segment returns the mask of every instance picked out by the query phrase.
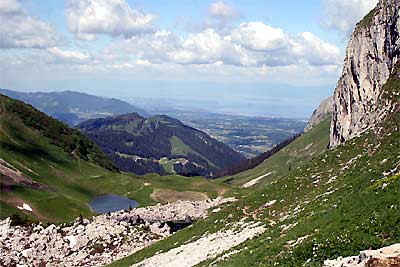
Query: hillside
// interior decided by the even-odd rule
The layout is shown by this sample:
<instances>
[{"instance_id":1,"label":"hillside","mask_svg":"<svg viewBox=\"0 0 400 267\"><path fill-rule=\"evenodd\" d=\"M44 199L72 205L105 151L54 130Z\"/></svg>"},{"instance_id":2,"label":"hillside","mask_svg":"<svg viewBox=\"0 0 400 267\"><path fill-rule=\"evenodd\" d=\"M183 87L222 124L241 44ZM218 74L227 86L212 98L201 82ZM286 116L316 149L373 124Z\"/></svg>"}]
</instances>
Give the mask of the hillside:
<instances>
[{"instance_id":1,"label":"hillside","mask_svg":"<svg viewBox=\"0 0 400 267\"><path fill-rule=\"evenodd\" d=\"M400 242L400 109L400 64L398 60L399 20L400 2L392 0L380 0L377 7L359 23L350 41L342 77L335 91L335 110L331 133L332 148L321 155L293 170L288 175L261 187L257 191L204 220L130 256L109 266L178 266L183 259L188 259L186 266L277 266L336 267L340 266L363 267L385 267L398 266L400 262L400 252L396 248ZM347 81L364 75L368 73L370 79L362 82L379 81L372 91L357 92L357 88L348 87ZM370 50L360 49L355 40L363 40L365 47L378 48L383 40L385 49L374 49L380 53L388 53L385 57L378 59L370 54ZM384 81L373 64L385 64L390 61L393 65L389 68L390 73ZM364 110L366 94L368 99L376 99ZM374 257L367 257L371 251L387 247L375 253ZM355 255L364 250L369 250L358 257L340 258ZM387 250L395 243L391 252L385 255L381 252ZM354 50L361 54L356 59L352 58ZM361 65L353 63L358 59L364 60ZM374 33L379 34L379 38L372 37ZM360 125L354 121L361 118ZM357 96L348 98L343 95Z\"/></svg>"},{"instance_id":2,"label":"hillside","mask_svg":"<svg viewBox=\"0 0 400 267\"><path fill-rule=\"evenodd\" d=\"M329 139L330 119L324 119L326 120L313 127L310 131L303 134L298 138L275 154L268 158L255 168L234 175L219 178L216 180L237 186L254 187L262 187L262 186L277 180L287 175L292 171L304 164L319 156L325 152L329 143Z\"/></svg>"},{"instance_id":3,"label":"hillside","mask_svg":"<svg viewBox=\"0 0 400 267\"><path fill-rule=\"evenodd\" d=\"M78 92L71 91L57 92L42 92L28 93L9 90L4 89L0 89L0 93L8 96L12 98L20 100L33 106L43 112L72 126L89 119L99 118L103 117L134 112L141 114L143 116L148 116L147 112L120 100L100 97Z\"/></svg>"},{"instance_id":4,"label":"hillside","mask_svg":"<svg viewBox=\"0 0 400 267\"><path fill-rule=\"evenodd\" d=\"M178 120L165 116L154 116L146 119L135 113L86 121L77 126L88 138L97 143L121 170L138 174L143 174L152 172L162 174L179 174L187 176L209 176L224 167L244 160L243 156L226 145L217 141L206 134L200 131L185 125Z\"/></svg>"},{"instance_id":5,"label":"hillside","mask_svg":"<svg viewBox=\"0 0 400 267\"><path fill-rule=\"evenodd\" d=\"M162 177L158 175L136 176L119 172L101 150L78 131L52 118L22 102L0 95L0 184L1 188L0 203L0 218L17 214L46 222L60 222L73 220L80 215L87 217L95 214L89 207L90 200L97 196L105 194L114 194L126 196L137 201L141 207L160 202L171 202L181 199L203 199L209 197L215 197L222 194L232 194L232 189L226 185L213 183L202 177L188 178L175 175Z\"/></svg>"}]
</instances>

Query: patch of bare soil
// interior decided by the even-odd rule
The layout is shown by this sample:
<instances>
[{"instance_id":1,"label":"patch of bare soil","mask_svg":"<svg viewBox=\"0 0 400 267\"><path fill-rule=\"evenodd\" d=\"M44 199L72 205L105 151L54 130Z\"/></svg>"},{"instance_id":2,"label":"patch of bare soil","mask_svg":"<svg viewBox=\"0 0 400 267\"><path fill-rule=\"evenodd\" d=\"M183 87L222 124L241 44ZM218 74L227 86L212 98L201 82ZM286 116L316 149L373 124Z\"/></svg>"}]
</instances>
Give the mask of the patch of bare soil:
<instances>
[{"instance_id":1,"label":"patch of bare soil","mask_svg":"<svg viewBox=\"0 0 400 267\"><path fill-rule=\"evenodd\" d=\"M48 189L48 186L38 183L25 176L25 175L13 166L2 159L0 159L0 177L1 181L8 180L7 182L11 181L17 184L26 186L30 188L37 189Z\"/></svg>"},{"instance_id":2,"label":"patch of bare soil","mask_svg":"<svg viewBox=\"0 0 400 267\"><path fill-rule=\"evenodd\" d=\"M179 201L200 201L205 200L210 198L206 194L201 192L187 191L178 191L167 189L157 189L155 190L154 190L150 197L154 200L158 202L167 203L167 202L172 203Z\"/></svg>"}]
</instances>

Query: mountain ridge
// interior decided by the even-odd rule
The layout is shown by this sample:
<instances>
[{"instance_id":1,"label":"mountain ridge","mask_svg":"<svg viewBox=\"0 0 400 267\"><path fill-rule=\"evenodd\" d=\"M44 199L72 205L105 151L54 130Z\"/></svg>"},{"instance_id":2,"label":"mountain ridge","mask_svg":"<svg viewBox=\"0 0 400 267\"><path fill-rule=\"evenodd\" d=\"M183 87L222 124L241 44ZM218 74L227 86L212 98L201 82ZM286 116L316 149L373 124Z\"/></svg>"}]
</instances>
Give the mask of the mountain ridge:
<instances>
[{"instance_id":1,"label":"mountain ridge","mask_svg":"<svg viewBox=\"0 0 400 267\"><path fill-rule=\"evenodd\" d=\"M312 116L311 116L305 129L304 132L308 132L309 131L315 126L326 119L331 118L333 114L334 108L334 98L335 97L331 96L322 101L319 105L313 112Z\"/></svg>"},{"instance_id":2,"label":"mountain ridge","mask_svg":"<svg viewBox=\"0 0 400 267\"><path fill-rule=\"evenodd\" d=\"M215 172L228 165L244 160L244 156L222 143L212 138L203 132L184 124L180 121L165 115L158 115L147 118L141 117L137 112L110 117L90 120L77 125L77 128L84 132L88 137L99 145L121 170L141 174L152 172L161 174L176 173L187 176L203 176L212 177Z\"/></svg>"},{"instance_id":3,"label":"mountain ridge","mask_svg":"<svg viewBox=\"0 0 400 267\"><path fill-rule=\"evenodd\" d=\"M89 119L110 116L110 115L123 114L131 112L136 112L144 116L150 116L147 112L128 103L114 98L109 98L96 96L85 93L73 91L36 92L30 93L16 91L5 89L0 89L0 93L22 101L29 104L51 116L64 122L72 126Z\"/></svg>"}]
</instances>

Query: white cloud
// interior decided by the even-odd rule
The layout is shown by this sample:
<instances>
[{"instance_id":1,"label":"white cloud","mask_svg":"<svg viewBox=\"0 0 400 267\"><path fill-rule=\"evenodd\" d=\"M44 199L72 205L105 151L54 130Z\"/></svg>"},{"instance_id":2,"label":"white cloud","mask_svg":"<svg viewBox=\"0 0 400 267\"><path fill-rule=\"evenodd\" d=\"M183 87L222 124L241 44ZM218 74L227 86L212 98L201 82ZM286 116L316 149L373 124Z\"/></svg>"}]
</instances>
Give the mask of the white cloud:
<instances>
[{"instance_id":1,"label":"white cloud","mask_svg":"<svg viewBox=\"0 0 400 267\"><path fill-rule=\"evenodd\" d=\"M248 23L243 23L237 28L233 30L230 36L233 41L239 43L248 49L259 51L270 51L279 49L287 47L289 40L287 36L282 29L272 27L261 22L250 22Z\"/></svg>"},{"instance_id":2,"label":"white cloud","mask_svg":"<svg viewBox=\"0 0 400 267\"><path fill-rule=\"evenodd\" d=\"M63 50L57 47L53 47L47 49L51 54L55 56L57 60L59 60L71 62L81 62L86 61L90 59L90 56L81 52L77 51L65 50Z\"/></svg>"},{"instance_id":3,"label":"white cloud","mask_svg":"<svg viewBox=\"0 0 400 267\"><path fill-rule=\"evenodd\" d=\"M2 0L0 3L0 48L44 48L51 47L57 44L59 40L59 37L53 27L46 23L38 19L31 16L22 6L18 0Z\"/></svg>"},{"instance_id":4,"label":"white cloud","mask_svg":"<svg viewBox=\"0 0 400 267\"><path fill-rule=\"evenodd\" d=\"M4 14L5 13L20 13L22 9L21 5L20 4L17 0L2 0L0 3L0 13Z\"/></svg>"},{"instance_id":5,"label":"white cloud","mask_svg":"<svg viewBox=\"0 0 400 267\"><path fill-rule=\"evenodd\" d=\"M121 60L129 58L133 60L139 59L154 64L171 63L185 65L203 65L207 64L228 65L247 67L267 66L271 67L295 65L334 66L339 65L341 60L340 50L335 46L323 41L311 33L306 32L295 36L290 35L279 28L275 28L260 22L249 22L238 26L229 33L225 34L220 33L213 29L209 28L201 32L182 37L168 31L159 31L153 34L135 36L129 39L115 41L105 52L108 58Z\"/></svg>"},{"instance_id":6,"label":"white cloud","mask_svg":"<svg viewBox=\"0 0 400 267\"><path fill-rule=\"evenodd\" d=\"M349 37L354 29L355 25L371 10L375 7L379 0L323 0L325 10L323 19L322 20L322 24L326 29L331 30L335 30L339 32L343 37Z\"/></svg>"},{"instance_id":7,"label":"white cloud","mask_svg":"<svg viewBox=\"0 0 400 267\"><path fill-rule=\"evenodd\" d=\"M201 32L193 34L189 34L185 39L169 31L159 31L152 35L136 36L130 39L116 42L106 50L106 54L110 55L114 58L118 58L117 54L121 54L127 55L156 64L172 63L183 65L193 65L222 64L243 66L250 64L249 60L244 48L231 42L228 38L224 37L213 29L209 28ZM255 65L255 62L250 63Z\"/></svg>"},{"instance_id":8,"label":"white cloud","mask_svg":"<svg viewBox=\"0 0 400 267\"><path fill-rule=\"evenodd\" d=\"M307 60L310 65L321 66L340 65L342 61L340 49L334 45L323 41L312 33L308 32L303 32L297 40L292 43L293 47L292 48L293 53L299 58Z\"/></svg>"},{"instance_id":9,"label":"white cloud","mask_svg":"<svg viewBox=\"0 0 400 267\"><path fill-rule=\"evenodd\" d=\"M130 37L139 34L153 31L153 24L157 16L149 14L131 8L125 0L67 0L66 17L69 30L74 33L79 39L90 40L95 39L97 34L105 34L113 36L119 36Z\"/></svg>"},{"instance_id":10,"label":"white cloud","mask_svg":"<svg viewBox=\"0 0 400 267\"><path fill-rule=\"evenodd\" d=\"M224 1L220 0L211 4L209 8L209 15L212 17L220 19L231 19L240 16L240 13L233 7L225 3Z\"/></svg>"},{"instance_id":11,"label":"white cloud","mask_svg":"<svg viewBox=\"0 0 400 267\"><path fill-rule=\"evenodd\" d=\"M208 11L209 18L205 23L205 28L211 28L221 30L225 30L225 29L230 27L232 22L237 19L241 17L241 15L239 11L234 7L226 3L222 0L219 0L214 2L209 6Z\"/></svg>"}]
</instances>

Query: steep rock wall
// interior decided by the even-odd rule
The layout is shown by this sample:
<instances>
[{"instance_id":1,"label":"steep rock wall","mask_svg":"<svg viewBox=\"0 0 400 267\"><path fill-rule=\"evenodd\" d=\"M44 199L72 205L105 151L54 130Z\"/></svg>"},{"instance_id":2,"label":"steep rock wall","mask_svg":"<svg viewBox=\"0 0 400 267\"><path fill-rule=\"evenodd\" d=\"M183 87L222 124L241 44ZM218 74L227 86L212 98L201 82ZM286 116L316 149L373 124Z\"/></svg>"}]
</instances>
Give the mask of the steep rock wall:
<instances>
[{"instance_id":1,"label":"steep rock wall","mask_svg":"<svg viewBox=\"0 0 400 267\"><path fill-rule=\"evenodd\" d=\"M332 121L330 143L332 147L336 146L341 143L358 135L368 129L376 125L382 118L386 108L379 105L379 99L382 89L400 56L400 38L399 34L400 24L399 16L400 6L400 0L380 0L376 8L369 13L357 26L351 38L347 48L343 71L340 79L335 90L334 97L335 101L333 117Z\"/></svg>"}]
</instances>

